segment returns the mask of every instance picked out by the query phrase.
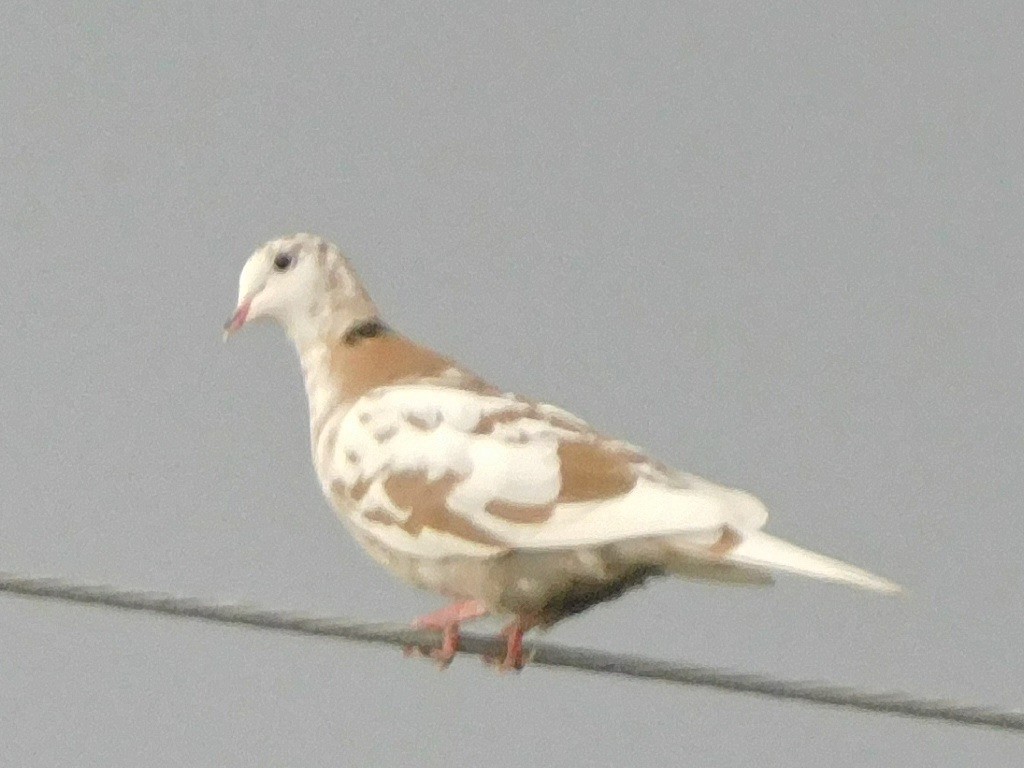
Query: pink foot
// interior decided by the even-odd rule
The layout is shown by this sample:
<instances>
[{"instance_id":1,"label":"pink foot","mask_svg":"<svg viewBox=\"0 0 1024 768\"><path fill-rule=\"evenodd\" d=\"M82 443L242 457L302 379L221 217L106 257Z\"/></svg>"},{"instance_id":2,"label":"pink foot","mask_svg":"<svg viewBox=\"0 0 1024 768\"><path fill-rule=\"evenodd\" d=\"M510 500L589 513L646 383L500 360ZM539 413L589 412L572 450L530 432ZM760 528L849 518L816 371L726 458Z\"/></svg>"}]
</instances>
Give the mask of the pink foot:
<instances>
[{"instance_id":1,"label":"pink foot","mask_svg":"<svg viewBox=\"0 0 1024 768\"><path fill-rule=\"evenodd\" d=\"M501 659L490 657L485 657L485 662L494 665L500 672L521 671L529 659L524 655L523 640L524 634L535 626L535 621L528 617L520 616L502 630L502 635L507 639L505 657Z\"/></svg>"},{"instance_id":2,"label":"pink foot","mask_svg":"<svg viewBox=\"0 0 1024 768\"><path fill-rule=\"evenodd\" d=\"M414 628L436 630L442 633L442 647L430 651L428 656L437 661L440 669L447 668L458 652L460 645L460 622L482 617L488 613L487 606L480 600L470 600L454 604L438 611L416 619L413 623ZM413 646L407 646L404 651L407 656L420 654L421 650Z\"/></svg>"}]
</instances>

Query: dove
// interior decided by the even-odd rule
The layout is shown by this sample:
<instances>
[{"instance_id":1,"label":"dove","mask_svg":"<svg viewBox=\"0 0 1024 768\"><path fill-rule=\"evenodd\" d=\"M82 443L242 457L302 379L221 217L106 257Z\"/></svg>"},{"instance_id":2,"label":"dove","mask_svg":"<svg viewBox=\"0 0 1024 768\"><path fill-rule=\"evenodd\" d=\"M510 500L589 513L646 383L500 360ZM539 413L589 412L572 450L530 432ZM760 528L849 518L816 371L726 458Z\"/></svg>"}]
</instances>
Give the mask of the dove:
<instances>
[{"instance_id":1,"label":"dove","mask_svg":"<svg viewBox=\"0 0 1024 768\"><path fill-rule=\"evenodd\" d=\"M775 572L787 572L886 593L900 591L895 583L843 562L793 545L762 531L768 517L765 505L752 495L667 466L630 443L605 435L561 408L502 391L453 360L405 337L386 323L347 258L335 245L315 235L298 234L267 242L250 256L240 274L237 307L224 329L226 338L257 319L276 320L293 342L300 361L308 402L312 459L322 491L344 525L368 555L407 583L445 596L450 605L413 623L441 634L439 646L430 653L443 668L458 654L461 623L488 616L506 618L504 657L493 661L502 669L520 670L526 661L522 636L531 629L544 628L660 576L734 584L770 584Z\"/></svg>"}]
</instances>

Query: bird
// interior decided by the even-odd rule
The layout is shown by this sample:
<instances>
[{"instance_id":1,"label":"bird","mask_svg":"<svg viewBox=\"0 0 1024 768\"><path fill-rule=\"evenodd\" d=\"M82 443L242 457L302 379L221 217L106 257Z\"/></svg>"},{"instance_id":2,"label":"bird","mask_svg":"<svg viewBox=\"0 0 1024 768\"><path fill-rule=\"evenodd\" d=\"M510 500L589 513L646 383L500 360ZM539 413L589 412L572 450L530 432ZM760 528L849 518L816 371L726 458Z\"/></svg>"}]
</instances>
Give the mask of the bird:
<instances>
[{"instance_id":1,"label":"bird","mask_svg":"<svg viewBox=\"0 0 1024 768\"><path fill-rule=\"evenodd\" d=\"M454 360L408 338L387 324L346 256L330 240L302 233L268 241L252 253L240 272L237 306L224 327L224 340L256 320L276 321L295 345L308 399L311 457L322 491L339 518L368 555L405 582L446 597L448 606L415 620L412 626L441 634L430 654L443 669L459 652L461 623L485 617L504 618L504 656L490 660L501 670L520 670L528 660L522 637L533 628L543 629L662 575L700 581L749 585L772 584L774 572L788 572L885 593L901 591L894 582L764 533L766 506L755 496L670 467L628 442L606 435L562 408L501 390Z\"/></svg>"}]
</instances>

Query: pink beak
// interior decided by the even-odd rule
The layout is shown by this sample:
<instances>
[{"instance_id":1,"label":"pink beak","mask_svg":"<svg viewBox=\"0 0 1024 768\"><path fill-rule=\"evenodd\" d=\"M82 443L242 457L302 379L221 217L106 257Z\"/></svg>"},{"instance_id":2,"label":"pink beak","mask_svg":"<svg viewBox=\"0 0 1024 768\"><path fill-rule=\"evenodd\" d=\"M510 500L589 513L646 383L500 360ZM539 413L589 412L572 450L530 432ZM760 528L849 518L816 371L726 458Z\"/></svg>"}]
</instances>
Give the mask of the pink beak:
<instances>
[{"instance_id":1,"label":"pink beak","mask_svg":"<svg viewBox=\"0 0 1024 768\"><path fill-rule=\"evenodd\" d=\"M245 324L249 312L252 299L250 298L240 303L234 314L224 325L224 339L227 340L227 338L238 330Z\"/></svg>"}]
</instances>

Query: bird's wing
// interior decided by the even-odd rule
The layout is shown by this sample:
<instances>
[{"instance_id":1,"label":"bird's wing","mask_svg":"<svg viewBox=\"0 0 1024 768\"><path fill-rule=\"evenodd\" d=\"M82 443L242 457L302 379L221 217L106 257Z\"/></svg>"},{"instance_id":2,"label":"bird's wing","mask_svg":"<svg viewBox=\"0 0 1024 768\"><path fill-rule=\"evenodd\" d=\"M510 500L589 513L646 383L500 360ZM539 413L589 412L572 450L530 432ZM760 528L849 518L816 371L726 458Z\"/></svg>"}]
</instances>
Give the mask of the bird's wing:
<instances>
[{"instance_id":1,"label":"bird's wing","mask_svg":"<svg viewBox=\"0 0 1024 768\"><path fill-rule=\"evenodd\" d=\"M748 494L666 469L629 445L603 437L584 422L561 409L486 390L471 390L433 384L405 384L378 388L356 401L340 423L329 471L331 495L347 521L397 550L431 558L458 555L487 556L507 550L542 550L597 545L634 538L689 535L711 544L727 526L739 530L757 530L767 519L763 504Z\"/></svg>"}]
</instances>

